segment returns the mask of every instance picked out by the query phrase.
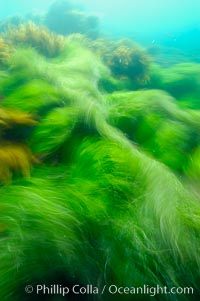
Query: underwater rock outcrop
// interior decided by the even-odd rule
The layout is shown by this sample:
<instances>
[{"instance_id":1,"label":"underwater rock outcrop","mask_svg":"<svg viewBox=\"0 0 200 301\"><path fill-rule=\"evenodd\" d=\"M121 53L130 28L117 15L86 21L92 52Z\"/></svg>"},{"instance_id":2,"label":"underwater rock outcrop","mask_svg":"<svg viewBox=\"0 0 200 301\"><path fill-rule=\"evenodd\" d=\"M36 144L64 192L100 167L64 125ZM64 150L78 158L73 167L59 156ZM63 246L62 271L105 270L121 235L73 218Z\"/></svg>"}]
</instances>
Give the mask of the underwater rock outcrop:
<instances>
[{"instance_id":1,"label":"underwater rock outcrop","mask_svg":"<svg viewBox=\"0 0 200 301\"><path fill-rule=\"evenodd\" d=\"M49 10L46 15L45 20L45 24L48 28L54 32L64 35L68 35L73 33L77 33L84 34L91 38L96 38L99 33L99 21L98 17L94 15L88 14L84 11L80 9L82 8L70 1L56 1L50 6Z\"/></svg>"},{"instance_id":2,"label":"underwater rock outcrop","mask_svg":"<svg viewBox=\"0 0 200 301\"><path fill-rule=\"evenodd\" d=\"M113 75L121 80L128 78L132 83L132 88L140 86L144 86L149 80L149 68L151 60L148 55L142 47L132 41L127 39L115 40L98 39L92 42L90 47L96 51L100 56L103 60L106 65L111 69Z\"/></svg>"}]
</instances>

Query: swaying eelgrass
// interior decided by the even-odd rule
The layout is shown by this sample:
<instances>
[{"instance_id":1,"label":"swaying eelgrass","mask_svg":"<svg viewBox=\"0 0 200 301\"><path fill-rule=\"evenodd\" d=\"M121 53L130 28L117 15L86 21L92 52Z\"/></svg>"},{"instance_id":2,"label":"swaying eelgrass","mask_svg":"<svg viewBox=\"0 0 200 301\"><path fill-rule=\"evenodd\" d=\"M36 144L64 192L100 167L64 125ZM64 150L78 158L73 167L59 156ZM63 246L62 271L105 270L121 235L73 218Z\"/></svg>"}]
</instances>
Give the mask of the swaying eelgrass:
<instances>
[{"instance_id":1,"label":"swaying eelgrass","mask_svg":"<svg viewBox=\"0 0 200 301\"><path fill-rule=\"evenodd\" d=\"M163 166L148 158L132 147L128 148L122 144L99 138L93 139L89 138L84 140L74 154L71 170L65 171L65 167L61 168L47 169L42 172L38 171L37 175L46 175L47 180L36 179L6 188L2 189L2 197L1 202L4 214L1 220L3 240L4 267L1 271L5 284L11 273L16 275L13 281L18 289L19 296L23 294L23 286L28 283L36 284L42 280L46 283L56 280L55 274L60 275L73 283L94 283L98 285L113 283L126 286L141 285L145 282L151 285L191 285L198 288L198 271L195 266L199 266L199 207L192 196L189 197L175 177ZM8 295L6 284L1 292L3 297ZM105 295L103 300L110 300L110 296ZM33 272L26 277L28 270ZM23 255L24 259L20 264L20 259ZM10 216L8 222L5 216ZM17 293L13 286L13 292ZM134 300L133 296L128 300Z\"/></svg>"},{"instance_id":2,"label":"swaying eelgrass","mask_svg":"<svg viewBox=\"0 0 200 301\"><path fill-rule=\"evenodd\" d=\"M167 91L175 97L180 103L182 107L190 108L200 110L200 100L199 96L200 90L200 64L196 63L192 63L188 62L189 63L180 63L167 68L162 68L157 65L152 65L150 75L151 79L151 83L148 84L152 87L162 89Z\"/></svg>"},{"instance_id":3,"label":"swaying eelgrass","mask_svg":"<svg viewBox=\"0 0 200 301\"><path fill-rule=\"evenodd\" d=\"M108 96L108 101L110 105L110 119L113 124L126 132L129 138L135 142L139 143L142 148L151 154L156 158L160 160L173 169L184 172L191 159L191 152L199 146L200 140L199 132L200 126L199 117L199 113L191 110L184 110L179 108L175 100L170 96L164 92L155 90L146 90L148 91L122 92L114 93Z\"/></svg>"},{"instance_id":4,"label":"swaying eelgrass","mask_svg":"<svg viewBox=\"0 0 200 301\"><path fill-rule=\"evenodd\" d=\"M46 59L32 49L18 49L9 60L8 78L2 82L2 91L5 95L3 106L11 108L19 105L21 111L35 113L38 123L22 142L29 143L30 148L44 160L33 168L30 179L23 179L19 176L9 185L1 187L0 250L0 298L7 301L36 300L38 295L25 296L24 289L26 285L44 284L48 285L60 283L64 286L78 284L92 284L101 288L105 284L113 284L126 287L147 285L152 286L192 286L197 294L200 278L200 248L200 217L199 194L194 195L187 186L183 186L175 175L166 165L173 170L184 170L179 166L183 158L181 152L191 153L196 149L195 160L199 161L198 153L199 143L199 113L179 108L174 99L165 92L152 90L148 91L124 92L103 95L98 87L99 81L108 71L91 52L69 38L67 51L55 59ZM106 293L97 295L99 300L138 300L139 295L111 295ZM178 296L163 295L157 296L157 300L179 300ZM186 175L193 174L198 175L198 171L188 163ZM181 295L182 300L188 301L195 300L194 295ZM166 148L170 156L166 158L161 151L162 147ZM85 300L96 300L96 295L86 295ZM152 296L141 296L142 300L151 300ZM172 149L177 146L174 160ZM75 296L67 296L68 300L73 300ZM47 296L54 299L60 296ZM145 154L144 150L152 156Z\"/></svg>"}]
</instances>

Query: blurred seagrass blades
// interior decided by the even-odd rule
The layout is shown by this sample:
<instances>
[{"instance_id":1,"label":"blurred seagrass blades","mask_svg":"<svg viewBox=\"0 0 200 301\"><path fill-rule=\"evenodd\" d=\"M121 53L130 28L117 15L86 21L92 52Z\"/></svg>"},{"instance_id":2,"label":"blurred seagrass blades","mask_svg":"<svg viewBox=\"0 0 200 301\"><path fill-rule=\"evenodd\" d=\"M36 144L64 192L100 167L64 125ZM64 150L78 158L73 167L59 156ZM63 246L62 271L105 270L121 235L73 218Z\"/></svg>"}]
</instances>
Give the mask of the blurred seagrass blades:
<instances>
[{"instance_id":1,"label":"blurred seagrass blades","mask_svg":"<svg viewBox=\"0 0 200 301\"><path fill-rule=\"evenodd\" d=\"M48 155L54 150L59 149L62 145L72 134L72 130L78 130L79 127L91 128L91 131L101 130L103 122L103 117L106 112L104 107L106 104L98 88L98 80L108 72L107 68L103 65L99 59L93 55L90 51L68 37L67 46L61 55L51 60L39 54L35 49L27 48L17 48L9 60L9 64L10 68L7 75L2 78L1 93L6 96L4 100L4 107L11 108L16 106L25 112L34 113L40 120L40 122L33 132L30 138L31 147L40 155Z\"/></svg>"},{"instance_id":2,"label":"blurred seagrass blades","mask_svg":"<svg viewBox=\"0 0 200 301\"><path fill-rule=\"evenodd\" d=\"M199 181L199 128L199 111L180 107L178 101L165 91L151 90L125 91L124 86L113 85L111 89L121 90L110 93L101 82L111 79L114 83L126 76L132 83L129 87L140 88L142 78L147 79L149 63L141 59L143 69L134 67L132 53L120 45L112 58L111 49L106 60L102 54L98 55L90 43L86 46L80 37L68 36L63 50L54 57L40 50L35 40L31 43L13 43L15 50L8 58L4 69L0 76L0 92L2 96L0 115L1 136L0 143L0 176L1 184L0 247L0 299L10 301L35 300L39 297L33 294L25 296L24 289L26 285L47 284L57 283L71 286L75 284L85 285L92 283L100 288L104 285L114 284L118 286L143 286L145 282L151 286L190 286L194 288L194 295L181 295L183 301L196 301L200 278L200 259L199 255L200 237L200 218L199 191L193 188ZM107 294L98 296L100 301L124 300L124 296ZM113 61L115 56L119 62L119 71L109 65L109 60ZM171 301L171 295L156 296L158 300ZM138 300L138 296L126 295L126 301ZM138 74L126 70L127 62ZM35 157L40 159L41 164L33 165ZM96 297L85 295L87 301L96 299ZM141 296L142 300L149 301L153 297ZM67 295L68 300L74 300L74 296ZM140 58L136 55L136 61L140 62ZM191 190L188 184L191 180ZM123 53L122 57L117 53Z\"/></svg>"},{"instance_id":3,"label":"blurred seagrass blades","mask_svg":"<svg viewBox=\"0 0 200 301\"><path fill-rule=\"evenodd\" d=\"M149 153L155 158L163 162L173 170L180 171L184 173L188 171L188 166L192 163L193 157L200 145L200 112L187 109L180 108L176 100L164 91L154 90L144 90L146 91L124 92L116 92L108 96L110 115L110 120L113 125L118 127L127 134L129 139L139 144L141 148Z\"/></svg>"},{"instance_id":4,"label":"blurred seagrass blades","mask_svg":"<svg viewBox=\"0 0 200 301\"><path fill-rule=\"evenodd\" d=\"M46 28L42 26L37 25L32 22L30 22L23 24L19 24L18 26L10 25L7 30L2 35L4 39L5 40L10 43L18 47L19 46L30 46L36 48L39 52L48 57L52 57L56 56L61 53L62 53L63 50L65 45L65 41L64 37L55 34L51 32Z\"/></svg>"},{"instance_id":5,"label":"blurred seagrass blades","mask_svg":"<svg viewBox=\"0 0 200 301\"><path fill-rule=\"evenodd\" d=\"M200 64L196 63L191 62L178 64L168 68L164 68L161 75L162 80L161 85L162 88L172 94L175 98L179 100L182 105L190 108L194 108L200 109Z\"/></svg>"},{"instance_id":6,"label":"blurred seagrass blades","mask_svg":"<svg viewBox=\"0 0 200 301\"><path fill-rule=\"evenodd\" d=\"M161 89L166 91L176 98L176 99L182 107L200 110L200 64L192 62L184 63L178 63L174 65L167 67L162 67L158 65L152 65L150 69L150 75L151 81L147 84L147 88L152 88Z\"/></svg>"}]
</instances>

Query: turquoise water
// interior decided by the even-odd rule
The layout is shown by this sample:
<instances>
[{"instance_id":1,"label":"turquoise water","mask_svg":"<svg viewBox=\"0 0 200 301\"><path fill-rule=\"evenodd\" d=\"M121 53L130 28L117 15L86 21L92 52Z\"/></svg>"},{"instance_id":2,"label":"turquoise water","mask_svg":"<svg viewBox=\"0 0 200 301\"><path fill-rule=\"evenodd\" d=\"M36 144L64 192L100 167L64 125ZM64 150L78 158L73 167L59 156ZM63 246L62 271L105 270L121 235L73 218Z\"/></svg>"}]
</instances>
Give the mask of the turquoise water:
<instances>
[{"instance_id":1,"label":"turquoise water","mask_svg":"<svg viewBox=\"0 0 200 301\"><path fill-rule=\"evenodd\" d=\"M175 1L171 0L117 0L119 1L111 0L108 1L104 0L85 0L75 1L65 1L76 7L78 5L83 7L89 11L96 13L100 18L103 26L108 27L114 31L123 32L123 31L130 32L139 32L143 34L150 33L167 33L172 34L178 30L184 30L190 27L200 26L200 2L197 0L179 0ZM22 0L6 0L8 1L0 0L0 16L5 17L12 14L23 14L34 10L43 14L54 1L46 0L34 0L30 1Z\"/></svg>"},{"instance_id":2,"label":"turquoise water","mask_svg":"<svg viewBox=\"0 0 200 301\"><path fill-rule=\"evenodd\" d=\"M197 0L178 0L175 2L172 0L164 1L166 0L117 0L119 1L112 0L108 1L104 0L57 1L43 0L28 1L24 0L10 0L6 1L0 0L0 13L1 23L4 23L7 17L16 16L26 16L28 19L30 15L35 15L40 16L40 19L44 21L47 13L53 3L66 3L65 8L69 7L73 10L77 10L97 16L99 23L99 29L101 34L103 34L120 37L128 37L137 41L147 46L152 45L163 45L185 50L199 50L200 46L200 2Z\"/></svg>"},{"instance_id":3,"label":"turquoise water","mask_svg":"<svg viewBox=\"0 0 200 301\"><path fill-rule=\"evenodd\" d=\"M60 0L56 1L46 0L41 1L9 0L7 2L0 0L0 31L4 31L7 23L9 23L12 18L15 25L31 20L35 23L49 27L51 30L65 35L71 33L85 33L94 38L102 37L119 38L128 38L137 42L147 48L152 56L156 57L156 61L165 65L188 61L199 62L200 42L200 2L197 0L178 0L175 2L171 0L166 1L162 0L130 0L118 1L112 0L108 1L104 0L81 0L77 1L69 0ZM96 23L89 23L85 32L85 24L81 23L80 18L77 14L77 20L70 18L67 14L70 10L86 16L94 16ZM160 57L165 57L165 62L161 61Z\"/></svg>"},{"instance_id":4,"label":"turquoise water","mask_svg":"<svg viewBox=\"0 0 200 301\"><path fill-rule=\"evenodd\" d=\"M175 1L171 0L129 0L115 1L97 0L95 1L90 0L82 2L87 3L89 8L95 11L101 12L103 21L112 28L113 31L134 33L135 32L143 34L150 34L152 35L158 33L169 34L174 35L172 34L178 30L183 30L191 26L195 26L200 25L199 21L200 19L200 3L196 0L179 0Z\"/></svg>"}]
</instances>

